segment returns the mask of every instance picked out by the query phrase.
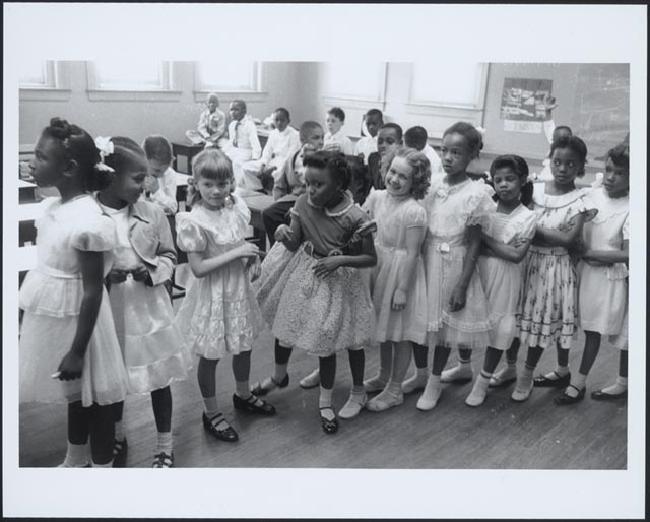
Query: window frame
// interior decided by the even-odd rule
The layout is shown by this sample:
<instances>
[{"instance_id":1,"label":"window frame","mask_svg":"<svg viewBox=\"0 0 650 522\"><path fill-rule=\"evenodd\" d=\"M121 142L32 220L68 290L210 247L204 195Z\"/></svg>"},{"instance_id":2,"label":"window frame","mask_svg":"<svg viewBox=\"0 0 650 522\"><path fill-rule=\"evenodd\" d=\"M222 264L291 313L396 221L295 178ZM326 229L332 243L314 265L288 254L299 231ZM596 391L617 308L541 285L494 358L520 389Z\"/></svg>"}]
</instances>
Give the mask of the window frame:
<instances>
[{"instance_id":1,"label":"window frame","mask_svg":"<svg viewBox=\"0 0 650 522\"><path fill-rule=\"evenodd\" d=\"M194 90L193 88L194 101L198 103L204 103L208 94L214 92L225 100L236 97L248 102L262 102L266 100L268 96L266 88L264 64L263 62L256 61L252 63L253 72L250 89L237 89L221 88L204 84L201 75L201 62L193 61L194 79Z\"/></svg>"},{"instance_id":2,"label":"window frame","mask_svg":"<svg viewBox=\"0 0 650 522\"><path fill-rule=\"evenodd\" d=\"M68 101L71 96L69 64L65 61L45 60L45 66L46 78L43 84L19 84L19 101Z\"/></svg>"}]
</instances>

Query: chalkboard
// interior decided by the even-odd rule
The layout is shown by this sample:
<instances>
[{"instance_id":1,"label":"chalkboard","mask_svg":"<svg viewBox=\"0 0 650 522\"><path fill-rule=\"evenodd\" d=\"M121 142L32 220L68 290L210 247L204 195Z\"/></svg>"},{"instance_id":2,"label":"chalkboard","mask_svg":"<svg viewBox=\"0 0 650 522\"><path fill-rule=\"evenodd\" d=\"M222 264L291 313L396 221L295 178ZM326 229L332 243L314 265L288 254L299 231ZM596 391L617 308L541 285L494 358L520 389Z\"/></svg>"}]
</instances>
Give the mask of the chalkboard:
<instances>
[{"instance_id":1,"label":"chalkboard","mask_svg":"<svg viewBox=\"0 0 650 522\"><path fill-rule=\"evenodd\" d=\"M630 73L629 64L579 64L578 71L573 128L574 133L584 139L589 149L589 158L600 160L610 148L624 140L630 131L629 101L630 97Z\"/></svg>"}]
</instances>

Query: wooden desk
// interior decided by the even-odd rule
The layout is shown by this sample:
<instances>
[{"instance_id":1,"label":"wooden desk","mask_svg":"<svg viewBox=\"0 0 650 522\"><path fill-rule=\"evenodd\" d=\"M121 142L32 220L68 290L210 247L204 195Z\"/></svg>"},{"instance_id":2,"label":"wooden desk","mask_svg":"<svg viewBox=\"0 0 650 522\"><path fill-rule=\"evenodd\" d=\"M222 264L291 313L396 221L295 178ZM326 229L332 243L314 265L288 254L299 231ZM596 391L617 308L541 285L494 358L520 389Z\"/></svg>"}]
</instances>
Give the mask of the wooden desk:
<instances>
[{"instance_id":1,"label":"wooden desk","mask_svg":"<svg viewBox=\"0 0 650 522\"><path fill-rule=\"evenodd\" d=\"M37 185L34 183L22 179L18 179L18 187L19 203L25 203L32 202L36 201L36 193Z\"/></svg>"},{"instance_id":2,"label":"wooden desk","mask_svg":"<svg viewBox=\"0 0 650 522\"><path fill-rule=\"evenodd\" d=\"M23 246L27 242L35 243L37 232L35 226L35 221L40 215L42 207L40 203L25 203L19 205L17 213L19 230L19 246Z\"/></svg>"},{"instance_id":3,"label":"wooden desk","mask_svg":"<svg viewBox=\"0 0 650 522\"><path fill-rule=\"evenodd\" d=\"M257 243L259 248L264 252L266 249L266 232L262 217L262 211L274 203L273 197L265 194L244 189L238 189L235 193L243 198L251 212L251 224L253 228L254 239Z\"/></svg>"},{"instance_id":4,"label":"wooden desk","mask_svg":"<svg viewBox=\"0 0 650 522\"><path fill-rule=\"evenodd\" d=\"M185 143L172 142L172 149L174 158L173 161L173 166L174 170L178 170L178 156L183 156L187 157L187 173L185 174L192 175L192 165L191 167L192 158L204 149L204 145L196 145Z\"/></svg>"}]
</instances>

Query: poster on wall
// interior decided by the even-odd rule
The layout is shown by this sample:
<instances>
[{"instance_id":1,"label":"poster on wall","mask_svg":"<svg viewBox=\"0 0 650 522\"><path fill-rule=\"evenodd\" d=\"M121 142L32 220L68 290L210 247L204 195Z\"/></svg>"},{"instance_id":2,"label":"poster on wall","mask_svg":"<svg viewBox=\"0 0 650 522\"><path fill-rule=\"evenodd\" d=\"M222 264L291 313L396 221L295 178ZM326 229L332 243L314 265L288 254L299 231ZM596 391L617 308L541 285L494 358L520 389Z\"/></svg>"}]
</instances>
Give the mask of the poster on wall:
<instances>
[{"instance_id":1,"label":"poster on wall","mask_svg":"<svg viewBox=\"0 0 650 522\"><path fill-rule=\"evenodd\" d=\"M538 133L542 131L542 123L545 118L545 98L551 94L553 80L544 79L518 78L505 78L504 82L501 106L501 117L504 121L504 131L514 132Z\"/></svg>"}]
</instances>

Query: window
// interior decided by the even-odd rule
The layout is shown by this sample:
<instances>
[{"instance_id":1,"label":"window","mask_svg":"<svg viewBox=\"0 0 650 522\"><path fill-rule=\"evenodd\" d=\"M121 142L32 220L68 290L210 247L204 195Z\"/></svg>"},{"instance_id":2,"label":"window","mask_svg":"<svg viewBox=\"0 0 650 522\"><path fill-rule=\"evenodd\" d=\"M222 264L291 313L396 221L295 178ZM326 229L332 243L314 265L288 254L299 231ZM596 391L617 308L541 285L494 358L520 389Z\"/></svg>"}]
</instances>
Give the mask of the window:
<instances>
[{"instance_id":1,"label":"window","mask_svg":"<svg viewBox=\"0 0 650 522\"><path fill-rule=\"evenodd\" d=\"M413 62L410 97L410 104L475 109L482 108L487 76L487 67L483 64L461 59L439 63L434 60L424 62Z\"/></svg>"},{"instance_id":2,"label":"window","mask_svg":"<svg viewBox=\"0 0 650 522\"><path fill-rule=\"evenodd\" d=\"M21 59L20 63L19 78L19 82L20 88L55 88L54 62L49 61L37 60L33 59Z\"/></svg>"},{"instance_id":3,"label":"window","mask_svg":"<svg viewBox=\"0 0 650 522\"><path fill-rule=\"evenodd\" d=\"M169 62L158 62L130 56L128 60L120 58L105 60L96 60L90 64L93 75L94 90L109 90L126 91L130 90L139 91L153 91L170 89L171 85Z\"/></svg>"},{"instance_id":4,"label":"window","mask_svg":"<svg viewBox=\"0 0 650 522\"><path fill-rule=\"evenodd\" d=\"M231 60L226 61L214 60L195 62L196 88L197 91L246 92L253 92L261 90L259 83L259 68L256 62Z\"/></svg>"},{"instance_id":5,"label":"window","mask_svg":"<svg viewBox=\"0 0 650 522\"><path fill-rule=\"evenodd\" d=\"M365 100L372 101L383 101L386 70L385 63L375 62L360 61L356 62L332 62L324 64L324 77L325 92L328 97Z\"/></svg>"},{"instance_id":6,"label":"window","mask_svg":"<svg viewBox=\"0 0 650 522\"><path fill-rule=\"evenodd\" d=\"M23 101L68 101L70 96L68 62L63 62L47 60L30 59L26 57L20 60L19 77L19 99Z\"/></svg>"}]
</instances>

